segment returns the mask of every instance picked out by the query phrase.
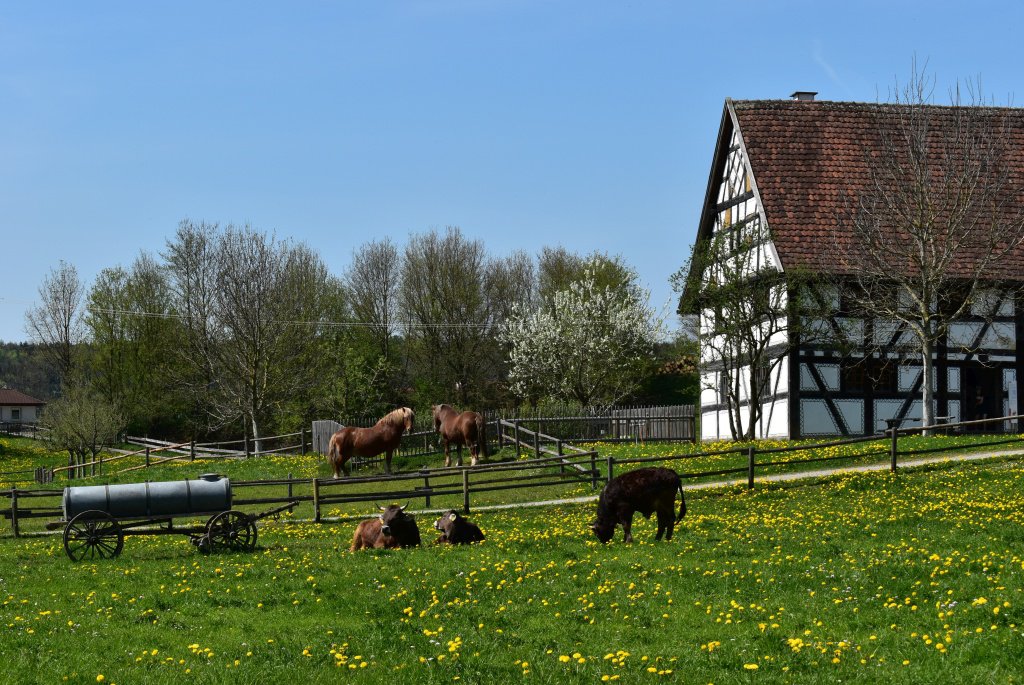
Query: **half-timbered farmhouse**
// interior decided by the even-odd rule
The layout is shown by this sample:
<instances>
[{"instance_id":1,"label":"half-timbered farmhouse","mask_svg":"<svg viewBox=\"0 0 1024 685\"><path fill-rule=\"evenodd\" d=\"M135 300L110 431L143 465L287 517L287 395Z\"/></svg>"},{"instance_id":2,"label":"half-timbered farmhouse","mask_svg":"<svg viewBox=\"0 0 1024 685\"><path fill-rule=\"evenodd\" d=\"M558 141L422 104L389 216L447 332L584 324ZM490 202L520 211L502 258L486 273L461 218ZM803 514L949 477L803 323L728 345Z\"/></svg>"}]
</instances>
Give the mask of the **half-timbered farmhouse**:
<instances>
[{"instance_id":1,"label":"half-timbered farmhouse","mask_svg":"<svg viewBox=\"0 0 1024 685\"><path fill-rule=\"evenodd\" d=\"M766 260L784 274L791 269L827 271L829 250L843 235L843 203L864 179L872 128L883 105L815 100L814 93L795 93L792 100L725 101L698 236L711 236L741 224L762 226L768 237L757 248L757 260ZM874 364L864 363L864 356L814 342L789 346L772 368L767 391L757 398L742 397L740 404L760 403L762 411L754 433L759 437L861 436L884 431L887 420L921 418L922 363L908 354L887 356L883 348ZM1016 414L1016 382L1024 362L1016 347L1024 319L1011 297L1002 297L993 315L959 317L935 352L934 414L952 421ZM702 342L701 437L706 440L731 437L727 401L722 385L721 360ZM1010 254L992 279L1024 281L1024 254ZM1021 145L1021 154L1012 155L1024 173L1024 110L1008 109L1015 145ZM700 311L702 336L712 334L715 312ZM895 347L901 331L877 325L873 334L891 336ZM836 317L852 315L841 306L842 288L835 294Z\"/></svg>"}]
</instances>

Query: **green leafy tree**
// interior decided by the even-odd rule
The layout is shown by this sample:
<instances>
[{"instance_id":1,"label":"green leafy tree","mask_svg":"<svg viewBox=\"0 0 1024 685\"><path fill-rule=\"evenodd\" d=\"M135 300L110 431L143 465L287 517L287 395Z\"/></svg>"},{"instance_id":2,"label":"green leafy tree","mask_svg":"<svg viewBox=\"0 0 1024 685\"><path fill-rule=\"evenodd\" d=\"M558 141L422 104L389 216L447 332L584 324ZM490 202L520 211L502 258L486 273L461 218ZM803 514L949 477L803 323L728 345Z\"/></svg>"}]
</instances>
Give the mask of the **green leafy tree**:
<instances>
[{"instance_id":1,"label":"green leafy tree","mask_svg":"<svg viewBox=\"0 0 1024 685\"><path fill-rule=\"evenodd\" d=\"M125 419L118 409L92 388L79 380L75 380L64 386L61 397L49 403L40 424L47 429L43 434L49 445L54 449L67 452L69 456L68 466L72 466L95 460L101 451L117 442L118 437L125 425Z\"/></svg>"},{"instance_id":2,"label":"green leafy tree","mask_svg":"<svg viewBox=\"0 0 1024 685\"><path fill-rule=\"evenodd\" d=\"M141 254L128 271L120 267L104 269L97 277L87 296L85 323L90 334L88 370L95 388L109 402L120 408L128 420L128 430L147 434L173 432L183 431L181 399L170 381L174 342L180 337L180 323L172 311L171 293L167 271L149 255Z\"/></svg>"}]
</instances>

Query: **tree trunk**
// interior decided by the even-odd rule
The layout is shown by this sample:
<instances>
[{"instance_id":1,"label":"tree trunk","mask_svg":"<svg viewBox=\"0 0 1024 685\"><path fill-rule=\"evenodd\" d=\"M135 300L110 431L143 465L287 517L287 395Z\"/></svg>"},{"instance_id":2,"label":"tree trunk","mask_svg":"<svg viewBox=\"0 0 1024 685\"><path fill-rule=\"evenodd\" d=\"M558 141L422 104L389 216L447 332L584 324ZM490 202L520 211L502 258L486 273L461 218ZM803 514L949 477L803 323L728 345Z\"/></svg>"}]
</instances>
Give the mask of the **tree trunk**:
<instances>
[{"instance_id":1,"label":"tree trunk","mask_svg":"<svg viewBox=\"0 0 1024 685\"><path fill-rule=\"evenodd\" d=\"M757 437L757 428L760 422L761 414L760 389L757 385L757 380L754 368L751 365L748 383L748 423L746 433L746 439L753 442Z\"/></svg>"},{"instance_id":2,"label":"tree trunk","mask_svg":"<svg viewBox=\"0 0 1024 685\"><path fill-rule=\"evenodd\" d=\"M930 436L933 432L929 428L934 425L934 416L933 399L934 395L933 378L934 362L932 352L934 344L931 339L922 340L922 427L926 429L922 434Z\"/></svg>"},{"instance_id":3,"label":"tree trunk","mask_svg":"<svg viewBox=\"0 0 1024 685\"><path fill-rule=\"evenodd\" d=\"M260 430L254 414L251 421L253 442L253 451L254 455L258 455L262 450L262 440Z\"/></svg>"},{"instance_id":4,"label":"tree trunk","mask_svg":"<svg viewBox=\"0 0 1024 685\"><path fill-rule=\"evenodd\" d=\"M730 421L731 425L730 428L734 440L742 440L745 435L745 430L742 421L740 394L739 371L737 369L732 372L733 376L728 379L729 387L730 388L727 401L729 406Z\"/></svg>"}]
</instances>

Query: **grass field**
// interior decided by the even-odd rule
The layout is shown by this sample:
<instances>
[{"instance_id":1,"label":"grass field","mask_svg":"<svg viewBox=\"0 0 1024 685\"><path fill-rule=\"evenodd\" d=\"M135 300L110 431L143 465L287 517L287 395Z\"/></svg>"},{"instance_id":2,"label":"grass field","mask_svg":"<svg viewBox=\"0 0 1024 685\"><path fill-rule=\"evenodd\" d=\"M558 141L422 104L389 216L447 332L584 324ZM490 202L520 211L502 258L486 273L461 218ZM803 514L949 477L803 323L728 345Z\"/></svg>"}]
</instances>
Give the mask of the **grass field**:
<instances>
[{"instance_id":1,"label":"grass field","mask_svg":"<svg viewBox=\"0 0 1024 685\"><path fill-rule=\"evenodd\" d=\"M1005 459L901 473L845 476L803 486L760 486L752 492L724 489L690 494L690 513L672 543L653 543L654 523L639 520L633 531L638 543L599 545L587 534L594 505L474 514L489 540L470 547L348 553L354 523L318 525L285 521L261 523L257 552L202 556L183 538L127 538L123 554L114 560L75 564L66 559L59 538L0 539L0 645L6 682L214 683L317 682L488 683L645 682L1020 682L1024 651L1024 482L1019 459ZM425 540L431 522L419 517Z\"/></svg>"},{"instance_id":2,"label":"grass field","mask_svg":"<svg viewBox=\"0 0 1024 685\"><path fill-rule=\"evenodd\" d=\"M311 477L322 479L321 495L325 500L321 514L329 518L371 515L376 510L372 501L349 503L326 503L330 497L373 494L383 501L411 501L413 508L462 508L462 478L458 473L430 476L429 483L434 491L454 494L432 496L429 506L412 491L427 484L423 478L376 483L331 481L331 469L321 456L274 455L248 459L203 459L169 462L119 475L110 475L116 469L144 464L143 456L105 465L101 474L69 481L62 474L54 484L40 486L31 482L31 469L38 465L56 466L66 461L65 455L51 453L34 441L0 437L0 483L26 489L49 489L57 493L51 498L22 499L19 506L54 511L60 506L60 489L66 485L171 480L196 477L212 471L231 477L236 501L263 498L286 499L289 491L285 484L243 487L240 482L293 477L307 481L293 485L292 495L312 499ZM602 477L607 472L606 457L622 460L659 458L667 466L683 473L688 484L746 478L746 444L722 443L701 444L655 442L584 445L600 454L593 464ZM557 465L514 472L483 473L471 470L471 507L595 496L590 477L560 477ZM754 444L758 451L756 477L828 468L889 463L889 443L886 438L871 442L818 447L815 441L791 442L765 439ZM1021 440L1024 436L943 435L928 437L901 437L900 449L905 452L942 449L962 453L1019 447L1022 443L1004 444L1009 440ZM407 475L420 469L444 466L442 456L436 455L397 460L394 467ZM544 482L522 481L513 489L485 491L486 486L514 477L543 478ZM516 462L515 451L507 448L486 460L491 464ZM45 519L22 519L22 531L42 530ZM313 518L313 506L307 501L294 510L297 518ZM635 468L639 464L615 464L614 473ZM769 450L796 445L804 448L797 451L773 452ZM379 469L355 471L355 476L379 475ZM0 518L0 535L11 532L7 521ZM590 459L582 458L581 465L590 469ZM254 505L243 508L256 512L261 506ZM740 472L721 476L720 472L729 470ZM913 455L901 456L903 462Z\"/></svg>"}]
</instances>

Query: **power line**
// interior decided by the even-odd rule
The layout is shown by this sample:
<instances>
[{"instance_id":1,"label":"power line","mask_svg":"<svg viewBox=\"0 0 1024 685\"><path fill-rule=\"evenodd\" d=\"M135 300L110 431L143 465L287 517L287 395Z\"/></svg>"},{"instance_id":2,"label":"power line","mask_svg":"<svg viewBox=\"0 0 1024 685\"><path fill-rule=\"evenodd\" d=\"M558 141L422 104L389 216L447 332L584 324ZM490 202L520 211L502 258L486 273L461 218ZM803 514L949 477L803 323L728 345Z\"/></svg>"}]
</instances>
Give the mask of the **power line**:
<instances>
[{"instance_id":1,"label":"power line","mask_svg":"<svg viewBox=\"0 0 1024 685\"><path fill-rule=\"evenodd\" d=\"M291 320L277 320L271 319L266 323L300 326L320 326L346 328L380 328L385 324L365 321ZM493 327L502 324L492 323L417 323L406 321L396 321L386 325L390 328L414 329L419 328L477 328L484 329ZM93 312L122 316L133 316L145 318L188 320L188 315L169 312L152 312L107 308L93 308Z\"/></svg>"},{"instance_id":2,"label":"power line","mask_svg":"<svg viewBox=\"0 0 1024 685\"><path fill-rule=\"evenodd\" d=\"M316 320L311 321L291 320L270 320L266 322L285 325L313 327L318 326L333 328L379 328L386 327L390 329L407 331L415 330L475 329L484 330L502 326L502 323L476 323L472 322L458 323L454 322L446 323L420 323L408 321L396 321L386 325L381 323L365 321L338 321ZM187 320L190 316L171 312L151 312L136 310L105 308L95 308L90 311L118 316L132 316L144 318ZM607 320L600 320L601 323L607 323ZM667 337L667 332L660 337ZM594 322L599 320L590 320Z\"/></svg>"}]
</instances>

